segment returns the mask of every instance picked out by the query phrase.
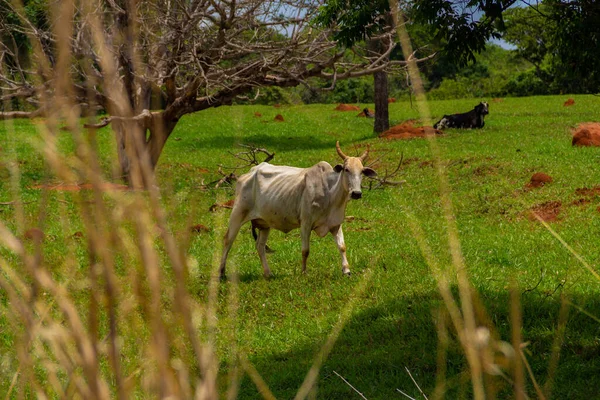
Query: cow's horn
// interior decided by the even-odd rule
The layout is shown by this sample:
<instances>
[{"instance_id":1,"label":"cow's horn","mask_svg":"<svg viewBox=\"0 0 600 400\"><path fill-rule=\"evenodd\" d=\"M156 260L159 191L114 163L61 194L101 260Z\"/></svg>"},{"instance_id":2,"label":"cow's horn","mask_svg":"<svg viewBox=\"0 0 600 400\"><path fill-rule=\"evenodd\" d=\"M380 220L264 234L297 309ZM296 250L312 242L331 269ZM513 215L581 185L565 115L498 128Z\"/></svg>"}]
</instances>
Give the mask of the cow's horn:
<instances>
[{"instance_id":1,"label":"cow's horn","mask_svg":"<svg viewBox=\"0 0 600 400\"><path fill-rule=\"evenodd\" d=\"M367 147L364 153L359 157L361 160L361 162L364 162L368 156L370 148L370 144L367 144Z\"/></svg>"},{"instance_id":2,"label":"cow's horn","mask_svg":"<svg viewBox=\"0 0 600 400\"><path fill-rule=\"evenodd\" d=\"M339 142L338 140L336 143L336 149L339 156L345 161L348 157L348 156L344 154L340 147Z\"/></svg>"}]
</instances>

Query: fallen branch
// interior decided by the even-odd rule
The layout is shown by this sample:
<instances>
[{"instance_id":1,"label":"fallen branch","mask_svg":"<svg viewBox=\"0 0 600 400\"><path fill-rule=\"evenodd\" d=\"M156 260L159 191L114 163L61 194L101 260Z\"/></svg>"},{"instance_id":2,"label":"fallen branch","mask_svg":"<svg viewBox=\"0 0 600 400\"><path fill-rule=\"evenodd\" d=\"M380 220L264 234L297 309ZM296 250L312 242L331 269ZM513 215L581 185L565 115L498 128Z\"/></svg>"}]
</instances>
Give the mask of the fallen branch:
<instances>
[{"instance_id":1,"label":"fallen branch","mask_svg":"<svg viewBox=\"0 0 600 400\"><path fill-rule=\"evenodd\" d=\"M406 180L395 181L390 179L396 177L400 172L403 162L403 152L397 166L391 173L386 169L382 177L378 176L369 178L369 190L380 188L387 185L390 186L395 186L400 185L406 182ZM374 165L383 156L381 156L375 160L368 165ZM374 182L378 182L376 186L372 186Z\"/></svg>"},{"instance_id":2,"label":"fallen branch","mask_svg":"<svg viewBox=\"0 0 600 400\"><path fill-rule=\"evenodd\" d=\"M234 153L229 152L230 155L240 160L244 161L244 164L235 166L225 166L219 163L217 173L222 177L219 179L203 185L204 188L212 187L214 185L215 189L226 183L231 184L236 181L238 177L235 172L238 170L246 170L248 167L257 165L263 162L269 162L274 158L275 153L263 148L256 147L251 145L238 144L238 146L250 149L246 151ZM263 161L259 160L259 155L262 154L267 155Z\"/></svg>"}]
</instances>

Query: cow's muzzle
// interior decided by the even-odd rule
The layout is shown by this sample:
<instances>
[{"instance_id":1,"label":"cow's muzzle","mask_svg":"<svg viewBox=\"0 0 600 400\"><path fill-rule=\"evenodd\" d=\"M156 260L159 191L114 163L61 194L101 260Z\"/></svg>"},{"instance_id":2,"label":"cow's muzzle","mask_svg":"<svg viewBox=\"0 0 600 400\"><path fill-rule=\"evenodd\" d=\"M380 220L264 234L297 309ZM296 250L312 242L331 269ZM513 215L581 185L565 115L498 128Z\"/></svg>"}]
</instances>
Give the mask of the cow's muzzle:
<instances>
[{"instance_id":1,"label":"cow's muzzle","mask_svg":"<svg viewBox=\"0 0 600 400\"><path fill-rule=\"evenodd\" d=\"M362 192L358 191L355 191L351 192L351 198L354 199L360 199L362 196Z\"/></svg>"}]
</instances>

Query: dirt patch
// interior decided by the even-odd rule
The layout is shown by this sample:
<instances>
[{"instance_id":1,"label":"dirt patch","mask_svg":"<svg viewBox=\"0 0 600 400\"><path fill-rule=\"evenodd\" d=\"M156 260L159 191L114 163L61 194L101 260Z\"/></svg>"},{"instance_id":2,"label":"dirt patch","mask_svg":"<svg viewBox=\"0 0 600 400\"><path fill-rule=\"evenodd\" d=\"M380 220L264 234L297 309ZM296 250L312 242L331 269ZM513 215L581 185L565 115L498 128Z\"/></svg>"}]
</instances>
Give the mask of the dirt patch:
<instances>
[{"instance_id":1,"label":"dirt patch","mask_svg":"<svg viewBox=\"0 0 600 400\"><path fill-rule=\"evenodd\" d=\"M568 100L567 99L563 105L564 106L566 107L574 105L575 103L574 99L570 98Z\"/></svg>"},{"instance_id":2,"label":"dirt patch","mask_svg":"<svg viewBox=\"0 0 600 400\"><path fill-rule=\"evenodd\" d=\"M210 232L210 228L209 228L204 225L201 224L197 224L190 227L190 231L193 233L205 233Z\"/></svg>"},{"instance_id":3,"label":"dirt patch","mask_svg":"<svg viewBox=\"0 0 600 400\"><path fill-rule=\"evenodd\" d=\"M360 111L360 109L358 106L347 104L340 104L333 110L338 111Z\"/></svg>"},{"instance_id":4,"label":"dirt patch","mask_svg":"<svg viewBox=\"0 0 600 400\"><path fill-rule=\"evenodd\" d=\"M572 138L572 146L600 146L600 123L582 123L574 130Z\"/></svg>"},{"instance_id":5,"label":"dirt patch","mask_svg":"<svg viewBox=\"0 0 600 400\"><path fill-rule=\"evenodd\" d=\"M388 98L388 104L391 103L395 103L397 101L396 98Z\"/></svg>"},{"instance_id":6,"label":"dirt patch","mask_svg":"<svg viewBox=\"0 0 600 400\"><path fill-rule=\"evenodd\" d=\"M533 174L526 186L526 188L540 188L553 181L552 177L542 172L538 172Z\"/></svg>"},{"instance_id":7,"label":"dirt patch","mask_svg":"<svg viewBox=\"0 0 600 400\"><path fill-rule=\"evenodd\" d=\"M579 195L580 196L588 196L586 197L600 196L600 186L596 186L592 188L579 188L575 190L575 194Z\"/></svg>"},{"instance_id":8,"label":"dirt patch","mask_svg":"<svg viewBox=\"0 0 600 400\"><path fill-rule=\"evenodd\" d=\"M281 104L277 103L278 104L274 104L273 107L276 108L281 108Z\"/></svg>"},{"instance_id":9,"label":"dirt patch","mask_svg":"<svg viewBox=\"0 0 600 400\"><path fill-rule=\"evenodd\" d=\"M431 136L435 134L441 134L442 132L438 130L431 127L414 127L415 120L407 120L400 124L395 126L384 132L379 135L379 138L388 139L402 139L423 138L427 136Z\"/></svg>"},{"instance_id":10,"label":"dirt patch","mask_svg":"<svg viewBox=\"0 0 600 400\"><path fill-rule=\"evenodd\" d=\"M361 111L358 115L357 113L357 117L366 117L366 115L364 111L365 110ZM368 109L368 112L371 114L369 115L374 115L374 110Z\"/></svg>"},{"instance_id":11,"label":"dirt patch","mask_svg":"<svg viewBox=\"0 0 600 400\"><path fill-rule=\"evenodd\" d=\"M503 102L505 100L501 98L494 98L493 97L492 102L497 103Z\"/></svg>"},{"instance_id":12,"label":"dirt patch","mask_svg":"<svg viewBox=\"0 0 600 400\"><path fill-rule=\"evenodd\" d=\"M542 220L547 222L556 221L562 209L562 203L559 201L549 201L544 203L537 205L531 208L529 214L529 219L533 221L537 220L536 213Z\"/></svg>"},{"instance_id":13,"label":"dirt patch","mask_svg":"<svg viewBox=\"0 0 600 400\"><path fill-rule=\"evenodd\" d=\"M281 114L277 114L274 118L274 121L280 122L284 122L285 121L282 115Z\"/></svg>"},{"instance_id":14,"label":"dirt patch","mask_svg":"<svg viewBox=\"0 0 600 400\"><path fill-rule=\"evenodd\" d=\"M588 204L591 203L591 199L581 198L576 200L571 203L572 206L583 206Z\"/></svg>"},{"instance_id":15,"label":"dirt patch","mask_svg":"<svg viewBox=\"0 0 600 400\"><path fill-rule=\"evenodd\" d=\"M261 118L262 116L262 114L258 112L255 112L254 115L254 117Z\"/></svg>"},{"instance_id":16,"label":"dirt patch","mask_svg":"<svg viewBox=\"0 0 600 400\"><path fill-rule=\"evenodd\" d=\"M43 189L50 190L63 191L76 192L82 190L93 190L93 185L89 183L81 184L72 184L60 183L58 184L49 184L45 185L41 184L32 186L29 188L36 189ZM125 191L130 189L127 185L110 183L106 183L100 184L100 190L105 191Z\"/></svg>"}]
</instances>

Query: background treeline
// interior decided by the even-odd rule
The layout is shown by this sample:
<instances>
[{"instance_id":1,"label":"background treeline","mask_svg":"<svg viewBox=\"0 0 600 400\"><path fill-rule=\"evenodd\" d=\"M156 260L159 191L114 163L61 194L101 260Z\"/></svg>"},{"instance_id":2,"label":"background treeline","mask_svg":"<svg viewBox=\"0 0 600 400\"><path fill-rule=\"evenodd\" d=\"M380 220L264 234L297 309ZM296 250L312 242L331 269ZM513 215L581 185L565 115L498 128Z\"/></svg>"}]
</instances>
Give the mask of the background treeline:
<instances>
[{"instance_id":1,"label":"background treeline","mask_svg":"<svg viewBox=\"0 0 600 400\"><path fill-rule=\"evenodd\" d=\"M453 49L432 25L416 23L410 24L409 29L414 48L420 49L418 55L422 56L436 52L435 58L420 65L429 99L434 99L511 97L568 93L577 94L597 94L600 87L600 54L598 50L600 43L600 2L580 1L566 4L559 1L547 0L534 7L516 7L506 10L503 14L502 38L507 45L503 47L490 42L466 64L456 59ZM272 88L263 91L257 101L263 104L284 103L373 103L373 77L363 78L337 82L332 90L330 82L311 81L306 85L290 89ZM389 95L398 99L406 99L411 95L406 76L401 74L389 76ZM392 56L401 59L401 52L398 48Z\"/></svg>"}]
</instances>

